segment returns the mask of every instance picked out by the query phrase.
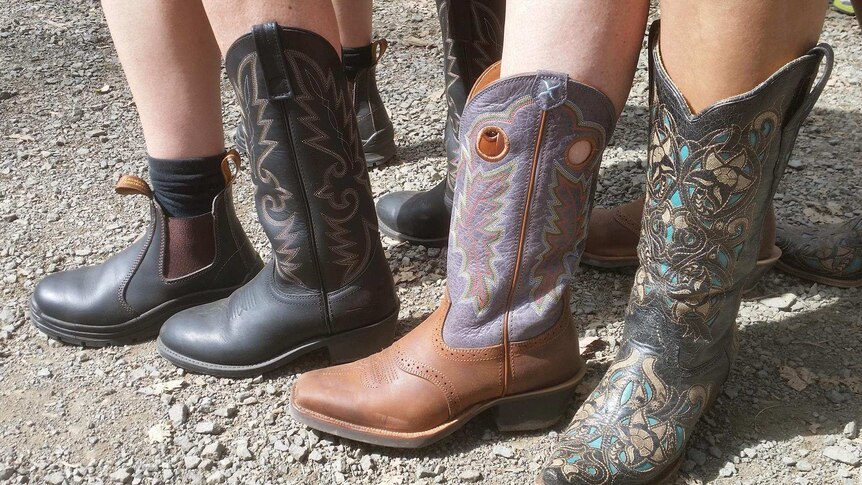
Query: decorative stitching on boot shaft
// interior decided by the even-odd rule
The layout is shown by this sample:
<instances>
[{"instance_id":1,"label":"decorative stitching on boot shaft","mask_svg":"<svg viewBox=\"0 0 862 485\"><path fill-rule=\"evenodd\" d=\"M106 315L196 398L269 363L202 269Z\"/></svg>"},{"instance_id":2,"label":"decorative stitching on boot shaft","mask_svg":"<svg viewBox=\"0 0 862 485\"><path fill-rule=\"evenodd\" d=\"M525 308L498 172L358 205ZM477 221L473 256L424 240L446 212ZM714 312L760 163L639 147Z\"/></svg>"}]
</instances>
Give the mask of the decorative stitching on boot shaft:
<instances>
[{"instance_id":1,"label":"decorative stitching on boot shaft","mask_svg":"<svg viewBox=\"0 0 862 485\"><path fill-rule=\"evenodd\" d=\"M267 189L265 193L258 189L256 192L259 196L258 212L261 218L277 229L270 237L275 258L275 268L281 278L303 287L307 287L297 274L303 263L298 257L302 243L301 232L296 223L296 213L291 213L285 220L280 217L285 210L286 202L294 197L274 173L267 168L266 161L279 144L277 140L269 138L269 134L273 121L265 116L270 102L259 90L257 66L257 53L253 52L246 56L239 62L235 78L243 85L233 85L240 105L256 109L254 119L249 119L245 109L241 112L248 136L250 164L254 180L258 185L263 184Z\"/></svg>"}]
</instances>

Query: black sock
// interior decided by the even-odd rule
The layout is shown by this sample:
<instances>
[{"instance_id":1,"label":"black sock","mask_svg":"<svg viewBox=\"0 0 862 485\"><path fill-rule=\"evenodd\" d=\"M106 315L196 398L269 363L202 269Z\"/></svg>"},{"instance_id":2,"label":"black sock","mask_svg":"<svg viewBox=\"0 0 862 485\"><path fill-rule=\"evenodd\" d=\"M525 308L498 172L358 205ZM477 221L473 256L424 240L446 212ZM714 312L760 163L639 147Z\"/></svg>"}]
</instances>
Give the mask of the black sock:
<instances>
[{"instance_id":1,"label":"black sock","mask_svg":"<svg viewBox=\"0 0 862 485\"><path fill-rule=\"evenodd\" d=\"M349 81L353 81L360 70L370 67L374 64L374 60L373 43L366 46L353 48L342 48L342 60L345 74Z\"/></svg>"},{"instance_id":2,"label":"black sock","mask_svg":"<svg viewBox=\"0 0 862 485\"><path fill-rule=\"evenodd\" d=\"M155 200L159 203L169 217L176 217L180 218L193 217L211 212L213 198L225 188L225 182L221 167L221 163L225 155L224 153L208 157L168 160L148 157L150 178L153 188Z\"/></svg>"}]
</instances>

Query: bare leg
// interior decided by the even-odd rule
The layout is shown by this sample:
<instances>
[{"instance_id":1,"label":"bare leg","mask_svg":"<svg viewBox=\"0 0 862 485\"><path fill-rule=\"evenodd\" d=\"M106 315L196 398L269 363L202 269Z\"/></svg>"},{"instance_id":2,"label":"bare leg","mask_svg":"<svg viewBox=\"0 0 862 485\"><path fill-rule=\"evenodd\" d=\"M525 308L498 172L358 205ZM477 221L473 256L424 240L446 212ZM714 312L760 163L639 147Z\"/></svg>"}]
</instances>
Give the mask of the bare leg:
<instances>
[{"instance_id":1,"label":"bare leg","mask_svg":"<svg viewBox=\"0 0 862 485\"><path fill-rule=\"evenodd\" d=\"M685 97L694 112L699 112L715 102L750 90L788 62L798 57L815 45L821 32L827 7L826 2L806 0L777 0L752 2L748 0L733 0L718 2L694 2L683 0L662 0L661 4L662 20L660 39L660 48L665 68Z\"/></svg>"},{"instance_id":2,"label":"bare leg","mask_svg":"<svg viewBox=\"0 0 862 485\"><path fill-rule=\"evenodd\" d=\"M630 90L643 37L650 2L641 0L627 2L624 15L604 3L587 0L547 0L539 9L531 0L510 0L507 4L505 33L501 77L544 69L568 73L572 79L595 87L603 92L611 99L618 113L622 111Z\"/></svg>"},{"instance_id":3,"label":"bare leg","mask_svg":"<svg viewBox=\"0 0 862 485\"><path fill-rule=\"evenodd\" d=\"M224 140L222 124L219 80L220 60L218 49L201 3L197 1L167 2L129 2L122 0L102 0L104 11L116 49L135 101L143 128L148 154L155 158L172 159L209 156L224 152Z\"/></svg>"},{"instance_id":4,"label":"bare leg","mask_svg":"<svg viewBox=\"0 0 862 485\"><path fill-rule=\"evenodd\" d=\"M372 0L332 0L333 5L337 19L342 47L351 48L368 46L372 40Z\"/></svg>"},{"instance_id":5,"label":"bare leg","mask_svg":"<svg viewBox=\"0 0 862 485\"><path fill-rule=\"evenodd\" d=\"M300 28L314 32L327 39L340 55L341 47L337 20L331 0L204 0L204 6L223 55L235 40L250 31L253 25L274 21L283 26Z\"/></svg>"}]
</instances>

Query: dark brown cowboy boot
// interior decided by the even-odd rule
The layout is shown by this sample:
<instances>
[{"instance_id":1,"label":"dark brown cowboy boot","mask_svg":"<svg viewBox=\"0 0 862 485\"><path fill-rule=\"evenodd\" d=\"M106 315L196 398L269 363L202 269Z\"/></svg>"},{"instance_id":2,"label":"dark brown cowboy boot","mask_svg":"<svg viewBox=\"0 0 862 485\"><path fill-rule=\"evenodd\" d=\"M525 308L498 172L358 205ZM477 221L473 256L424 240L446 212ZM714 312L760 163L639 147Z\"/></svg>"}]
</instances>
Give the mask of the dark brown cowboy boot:
<instances>
[{"instance_id":1,"label":"dark brown cowboy boot","mask_svg":"<svg viewBox=\"0 0 862 485\"><path fill-rule=\"evenodd\" d=\"M312 350L326 348L334 362L350 361L380 350L393 341L399 305L392 278L377 232L372 196L345 77L336 51L323 37L311 32L270 23L253 27L252 32L238 39L227 52L225 66L237 95L248 135L257 214L272 247L272 259L255 278L226 299L178 313L163 326L157 345L160 354L178 366L208 374L236 377L254 375L279 367Z\"/></svg>"},{"instance_id":2,"label":"dark brown cowboy boot","mask_svg":"<svg viewBox=\"0 0 862 485\"><path fill-rule=\"evenodd\" d=\"M226 297L253 277L262 268L262 262L247 237L235 213L232 198L232 183L239 164L239 155L231 150L222 162L222 170L225 175L226 188L213 199L211 213L189 218L167 217L146 182L135 176L121 176L116 188L118 193L143 195L149 198L151 219L146 233L129 247L99 265L56 273L46 277L37 285L31 300L31 318L36 327L51 337L67 343L88 346L123 345L153 338L167 319L179 311Z\"/></svg>"},{"instance_id":3,"label":"dark brown cowboy boot","mask_svg":"<svg viewBox=\"0 0 862 485\"><path fill-rule=\"evenodd\" d=\"M862 286L862 216L842 223L796 228L780 225L778 229L778 244L782 251L782 255L776 267L785 272L804 279L832 286L847 288Z\"/></svg>"},{"instance_id":4,"label":"dark brown cowboy boot","mask_svg":"<svg viewBox=\"0 0 862 485\"><path fill-rule=\"evenodd\" d=\"M491 64L500 60L502 51L505 0L437 0L438 14L443 35L444 71L446 84L447 116L444 135L447 158L447 171L445 179L427 191L401 191L383 195L376 205L382 233L393 238L430 247L441 247L447 244L455 180L460 154L458 139L460 119L468 94L478 76Z\"/></svg>"},{"instance_id":5,"label":"dark brown cowboy boot","mask_svg":"<svg viewBox=\"0 0 862 485\"><path fill-rule=\"evenodd\" d=\"M359 362L302 374L291 392L291 415L304 424L342 437L393 447L420 447L445 438L482 411L494 408L498 426L505 430L528 430L553 425L563 414L585 369L570 308L568 286L583 248L601 156L615 124L616 113L609 99L596 89L571 80L565 74L548 72L521 75L499 80L499 63L477 82L461 120L461 140L464 157L459 170L453 212L452 240L448 252L448 290L436 312L392 347Z\"/></svg>"}]
</instances>

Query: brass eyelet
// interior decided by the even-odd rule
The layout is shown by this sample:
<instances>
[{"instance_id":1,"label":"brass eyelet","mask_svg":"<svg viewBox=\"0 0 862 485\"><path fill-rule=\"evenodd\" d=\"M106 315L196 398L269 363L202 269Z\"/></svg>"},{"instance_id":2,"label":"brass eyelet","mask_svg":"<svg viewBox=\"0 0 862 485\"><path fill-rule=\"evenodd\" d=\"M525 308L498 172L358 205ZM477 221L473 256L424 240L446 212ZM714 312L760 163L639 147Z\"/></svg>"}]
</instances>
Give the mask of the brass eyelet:
<instances>
[{"instance_id":1,"label":"brass eyelet","mask_svg":"<svg viewBox=\"0 0 862 485\"><path fill-rule=\"evenodd\" d=\"M476 150L480 157L489 162L496 162L502 160L507 154L510 147L508 137L503 130L495 126L488 126L481 129L476 144Z\"/></svg>"}]
</instances>

